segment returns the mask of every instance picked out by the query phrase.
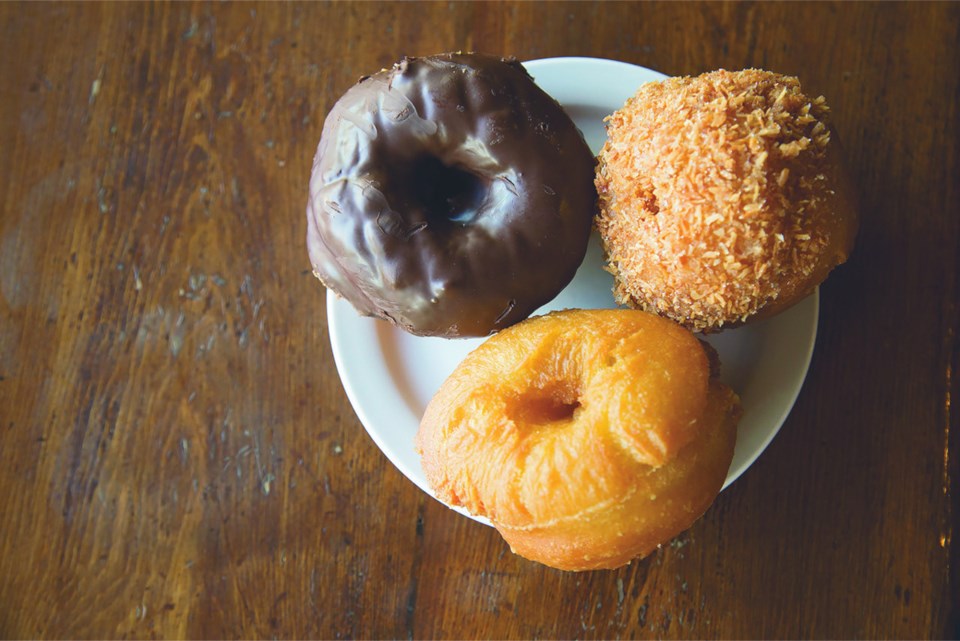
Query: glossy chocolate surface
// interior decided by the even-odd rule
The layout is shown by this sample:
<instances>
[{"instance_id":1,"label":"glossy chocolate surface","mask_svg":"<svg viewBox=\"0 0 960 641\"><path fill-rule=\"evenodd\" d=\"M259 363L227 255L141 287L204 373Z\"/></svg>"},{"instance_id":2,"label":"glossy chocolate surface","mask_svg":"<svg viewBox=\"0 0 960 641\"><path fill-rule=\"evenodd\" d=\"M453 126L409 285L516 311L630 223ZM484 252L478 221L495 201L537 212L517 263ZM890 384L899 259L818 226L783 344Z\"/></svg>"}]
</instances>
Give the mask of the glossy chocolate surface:
<instances>
[{"instance_id":1,"label":"glossy chocolate surface","mask_svg":"<svg viewBox=\"0 0 960 641\"><path fill-rule=\"evenodd\" d=\"M579 131L558 103L537 87L519 61L476 54L446 54L424 58L406 58L391 68L366 78L346 92L328 115L314 163L307 214L307 244L314 272L326 285L363 313L387 319L413 334L445 336L484 336L519 321L550 300L572 279L584 256L595 209L594 158Z\"/></svg>"}]
</instances>

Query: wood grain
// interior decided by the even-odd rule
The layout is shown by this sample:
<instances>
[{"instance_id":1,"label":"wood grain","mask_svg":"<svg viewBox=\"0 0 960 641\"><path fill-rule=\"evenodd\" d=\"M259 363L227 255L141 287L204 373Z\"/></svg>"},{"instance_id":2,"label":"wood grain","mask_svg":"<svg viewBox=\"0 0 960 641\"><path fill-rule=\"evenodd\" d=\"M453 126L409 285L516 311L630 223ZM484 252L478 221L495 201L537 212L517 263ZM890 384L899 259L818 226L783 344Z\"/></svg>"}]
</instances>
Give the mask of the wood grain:
<instances>
[{"instance_id":1,"label":"wood grain","mask_svg":"<svg viewBox=\"0 0 960 641\"><path fill-rule=\"evenodd\" d=\"M958 612L957 525L960 257L960 5L949 3L453 3L408 4L1 3L0 25L0 636L47 638L298 638L956 637ZM809 91L826 95L860 194L864 221L856 253L823 287L820 332L810 375L789 420L768 450L692 529L649 558L617 571L567 574L514 558L494 531L456 515L421 493L394 468L367 437L342 391L329 347L323 290L311 275L303 241L307 179L325 113L353 81L404 56L460 49L515 55L522 59L575 55L615 58L675 74L758 66L798 75Z\"/></svg>"}]
</instances>

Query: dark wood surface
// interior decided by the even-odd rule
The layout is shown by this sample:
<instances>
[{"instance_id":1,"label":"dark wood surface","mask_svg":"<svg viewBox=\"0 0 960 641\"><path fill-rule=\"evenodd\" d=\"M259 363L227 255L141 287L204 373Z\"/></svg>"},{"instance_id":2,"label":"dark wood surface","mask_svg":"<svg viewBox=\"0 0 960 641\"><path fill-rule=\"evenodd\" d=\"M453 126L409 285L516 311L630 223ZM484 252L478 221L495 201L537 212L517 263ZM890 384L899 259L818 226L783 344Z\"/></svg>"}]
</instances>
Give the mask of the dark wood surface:
<instances>
[{"instance_id":1,"label":"dark wood surface","mask_svg":"<svg viewBox=\"0 0 960 641\"><path fill-rule=\"evenodd\" d=\"M947 637L957 635L957 516L960 293L960 147L960 3L594 4L303 4L1 3L0 16L0 637L626 638ZM649 558L619 570L576 574L550 570L513 556L493 530L461 517L424 495L394 468L368 437L345 397L331 355L323 289L310 274L304 244L307 179L326 111L357 78L407 56L463 49L535 58L572 55L615 58L677 75L756 66L798 75L809 92L826 95L861 197L863 224L855 254L822 288L820 331L809 378L784 428L766 452L693 528Z\"/></svg>"}]
</instances>

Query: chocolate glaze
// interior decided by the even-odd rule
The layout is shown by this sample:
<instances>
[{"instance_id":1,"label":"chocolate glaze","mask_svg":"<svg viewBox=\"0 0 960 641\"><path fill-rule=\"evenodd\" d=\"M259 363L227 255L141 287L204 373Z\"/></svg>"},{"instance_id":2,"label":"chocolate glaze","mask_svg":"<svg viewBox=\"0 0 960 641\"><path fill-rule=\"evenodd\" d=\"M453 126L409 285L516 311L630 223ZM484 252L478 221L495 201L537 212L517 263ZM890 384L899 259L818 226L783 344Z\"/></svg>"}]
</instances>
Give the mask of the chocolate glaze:
<instances>
[{"instance_id":1,"label":"chocolate glaze","mask_svg":"<svg viewBox=\"0 0 960 641\"><path fill-rule=\"evenodd\" d=\"M444 54L422 58L405 58L391 68L361 80L337 102L325 121L310 183L307 244L314 272L328 288L350 301L360 313L384 318L417 335L483 336L520 321L556 295L572 279L584 256L595 210L594 159L580 132L557 102L539 88L518 61L477 54Z\"/></svg>"}]
</instances>

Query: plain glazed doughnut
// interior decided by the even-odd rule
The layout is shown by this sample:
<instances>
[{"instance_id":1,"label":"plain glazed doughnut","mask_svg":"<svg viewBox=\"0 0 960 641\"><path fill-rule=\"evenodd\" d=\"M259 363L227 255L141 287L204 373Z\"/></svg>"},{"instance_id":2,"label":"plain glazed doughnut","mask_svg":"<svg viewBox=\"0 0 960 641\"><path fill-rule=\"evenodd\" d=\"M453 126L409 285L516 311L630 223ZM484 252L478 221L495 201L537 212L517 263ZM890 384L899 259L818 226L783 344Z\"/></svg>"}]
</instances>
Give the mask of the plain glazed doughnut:
<instances>
[{"instance_id":1,"label":"plain glazed doughnut","mask_svg":"<svg viewBox=\"0 0 960 641\"><path fill-rule=\"evenodd\" d=\"M670 321L638 310L568 310L528 319L493 336L466 357L428 403L415 441L427 479L439 500L487 517L518 555L561 569L578 570L618 567L645 555L689 527L709 507L722 487L732 459L740 408L738 396L718 381L707 348L691 332Z\"/></svg>"},{"instance_id":2,"label":"plain glazed doughnut","mask_svg":"<svg viewBox=\"0 0 960 641\"><path fill-rule=\"evenodd\" d=\"M559 293L571 280L584 257L596 208L595 159L577 128L558 103L537 86L518 60L459 53L404 59L391 68L361 80L338 101L325 121L310 181L307 243L314 274L329 288L350 302L362 314L383 318L412 333L447 337L483 336L518 322Z\"/></svg>"},{"instance_id":3,"label":"plain glazed doughnut","mask_svg":"<svg viewBox=\"0 0 960 641\"><path fill-rule=\"evenodd\" d=\"M643 85L623 107L608 118L608 139L601 151L596 181L601 211L596 223L615 279L614 295L619 303L668 316L694 330L713 331L779 312L812 292L851 252L858 223L852 188L842 166L824 97L812 99L803 93L798 79L753 68L739 72L717 71L694 77L672 78Z\"/></svg>"}]
</instances>

